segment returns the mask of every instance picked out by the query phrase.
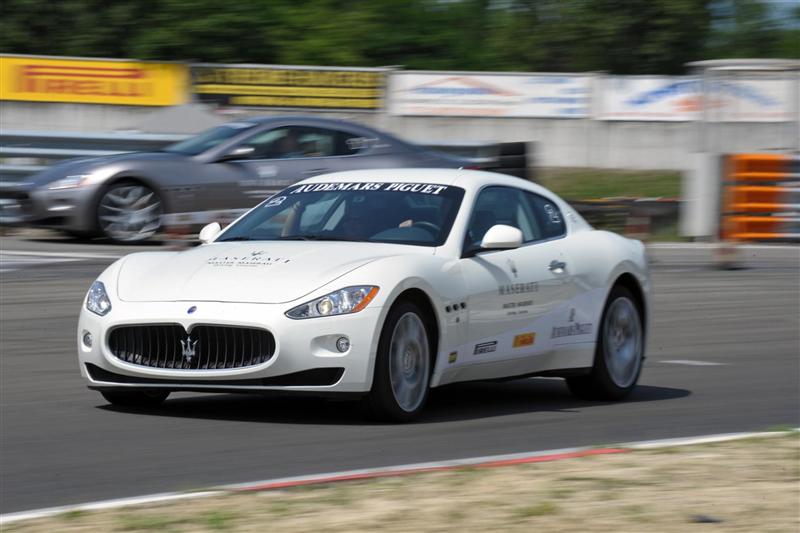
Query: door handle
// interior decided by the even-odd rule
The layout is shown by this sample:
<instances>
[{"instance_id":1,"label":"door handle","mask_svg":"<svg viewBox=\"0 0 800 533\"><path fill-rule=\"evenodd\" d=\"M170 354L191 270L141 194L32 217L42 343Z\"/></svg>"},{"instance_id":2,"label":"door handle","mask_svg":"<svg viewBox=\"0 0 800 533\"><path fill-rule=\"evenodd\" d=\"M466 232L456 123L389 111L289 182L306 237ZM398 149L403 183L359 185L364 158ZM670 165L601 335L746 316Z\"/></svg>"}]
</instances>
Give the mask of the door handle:
<instances>
[{"instance_id":1,"label":"door handle","mask_svg":"<svg viewBox=\"0 0 800 533\"><path fill-rule=\"evenodd\" d=\"M549 264L549 265L548 269L553 272L563 272L566 268L566 263L562 261L554 260Z\"/></svg>"},{"instance_id":2,"label":"door handle","mask_svg":"<svg viewBox=\"0 0 800 533\"><path fill-rule=\"evenodd\" d=\"M321 174L329 171L329 169L327 168L319 168L315 169L312 169L304 171L303 172L304 175L312 175Z\"/></svg>"}]
</instances>

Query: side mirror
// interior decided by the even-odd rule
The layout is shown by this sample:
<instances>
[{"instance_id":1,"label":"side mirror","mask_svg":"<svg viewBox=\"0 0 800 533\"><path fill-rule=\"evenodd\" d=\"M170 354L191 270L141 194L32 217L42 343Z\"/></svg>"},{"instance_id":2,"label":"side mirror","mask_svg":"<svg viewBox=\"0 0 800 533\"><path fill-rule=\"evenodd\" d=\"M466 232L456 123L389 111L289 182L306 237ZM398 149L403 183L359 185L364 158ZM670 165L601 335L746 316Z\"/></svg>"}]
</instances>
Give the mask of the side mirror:
<instances>
[{"instance_id":1,"label":"side mirror","mask_svg":"<svg viewBox=\"0 0 800 533\"><path fill-rule=\"evenodd\" d=\"M220 162L236 160L248 158L255 153L255 147L248 145L241 146L237 146L228 152L222 155L218 160Z\"/></svg>"},{"instance_id":2,"label":"side mirror","mask_svg":"<svg viewBox=\"0 0 800 533\"><path fill-rule=\"evenodd\" d=\"M481 249L514 249L521 246L523 239L523 234L518 228L506 225L499 224L491 227L485 234L481 243Z\"/></svg>"},{"instance_id":3,"label":"side mirror","mask_svg":"<svg viewBox=\"0 0 800 533\"><path fill-rule=\"evenodd\" d=\"M221 232L221 225L217 222L213 222L203 227L199 233L199 239L202 244L207 244L213 241Z\"/></svg>"}]
</instances>

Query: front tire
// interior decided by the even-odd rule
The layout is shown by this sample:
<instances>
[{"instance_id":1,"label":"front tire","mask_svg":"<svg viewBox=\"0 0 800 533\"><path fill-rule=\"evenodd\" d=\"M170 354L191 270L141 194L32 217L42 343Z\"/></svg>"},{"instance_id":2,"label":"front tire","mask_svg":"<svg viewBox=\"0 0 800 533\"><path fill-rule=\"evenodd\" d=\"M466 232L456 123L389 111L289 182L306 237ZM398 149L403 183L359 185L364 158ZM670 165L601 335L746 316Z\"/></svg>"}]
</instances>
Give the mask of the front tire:
<instances>
[{"instance_id":1,"label":"front tire","mask_svg":"<svg viewBox=\"0 0 800 533\"><path fill-rule=\"evenodd\" d=\"M157 193L149 187L139 182L129 181L112 184L100 197L97 207L97 220L99 228L106 237L115 243L132 243L146 240L153 236L161 227L162 203Z\"/></svg>"},{"instance_id":2,"label":"front tire","mask_svg":"<svg viewBox=\"0 0 800 533\"><path fill-rule=\"evenodd\" d=\"M121 407L138 408L151 408L159 406L166 400L170 393L169 391L126 391L111 390L107 391L101 391L102 396L112 405Z\"/></svg>"},{"instance_id":3,"label":"front tire","mask_svg":"<svg viewBox=\"0 0 800 533\"><path fill-rule=\"evenodd\" d=\"M581 399L602 400L620 400L629 394L635 387L640 375L644 356L644 333L642 315L642 310L631 292L623 286L615 286L611 291L602 315L594 362L591 372L585 376L567 378L567 386L573 394Z\"/></svg>"},{"instance_id":4,"label":"front tire","mask_svg":"<svg viewBox=\"0 0 800 533\"><path fill-rule=\"evenodd\" d=\"M422 411L427 400L432 369L432 336L424 315L418 307L411 302L405 301L396 305L390 310L381 333L376 358L372 388L366 399L367 405L374 416L382 420L398 422L408 422L416 418Z\"/></svg>"}]
</instances>

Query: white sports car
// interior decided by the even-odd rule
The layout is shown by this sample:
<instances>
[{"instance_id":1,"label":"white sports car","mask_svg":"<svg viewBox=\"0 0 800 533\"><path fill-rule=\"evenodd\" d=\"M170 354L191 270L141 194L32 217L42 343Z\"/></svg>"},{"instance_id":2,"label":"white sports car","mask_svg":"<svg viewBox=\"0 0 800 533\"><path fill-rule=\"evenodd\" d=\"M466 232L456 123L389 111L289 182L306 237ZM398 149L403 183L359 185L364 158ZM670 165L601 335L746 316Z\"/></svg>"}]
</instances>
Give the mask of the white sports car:
<instances>
[{"instance_id":1,"label":"white sports car","mask_svg":"<svg viewBox=\"0 0 800 533\"><path fill-rule=\"evenodd\" d=\"M583 398L620 399L634 388L643 365L650 285L643 243L591 228L568 204L541 186L503 175L469 170L395 169L345 172L319 176L297 183L260 204L223 230L214 222L200 232L201 245L186 251L145 252L128 255L107 268L91 286L81 310L77 340L81 374L112 404L147 406L158 404L177 391L230 392L288 391L319 394L357 394L381 418L407 422L421 412L431 388L455 382L539 375L565 377L571 391Z\"/></svg>"}]
</instances>

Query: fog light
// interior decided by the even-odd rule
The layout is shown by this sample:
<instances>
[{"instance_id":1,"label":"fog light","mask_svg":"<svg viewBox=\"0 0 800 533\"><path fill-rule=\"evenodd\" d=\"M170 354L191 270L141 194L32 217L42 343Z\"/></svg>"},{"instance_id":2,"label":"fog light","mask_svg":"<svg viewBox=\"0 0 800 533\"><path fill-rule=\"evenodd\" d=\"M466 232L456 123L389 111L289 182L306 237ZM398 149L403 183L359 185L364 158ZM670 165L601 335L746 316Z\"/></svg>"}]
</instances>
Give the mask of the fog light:
<instances>
[{"instance_id":1,"label":"fog light","mask_svg":"<svg viewBox=\"0 0 800 533\"><path fill-rule=\"evenodd\" d=\"M92 336L90 332L85 332L83 336L83 343L87 348L91 348L92 346L93 340Z\"/></svg>"},{"instance_id":2,"label":"fog light","mask_svg":"<svg viewBox=\"0 0 800 533\"><path fill-rule=\"evenodd\" d=\"M336 342L336 346L338 351L343 353L349 350L350 346L350 343L349 338L343 336L343 337L338 338Z\"/></svg>"}]
</instances>

